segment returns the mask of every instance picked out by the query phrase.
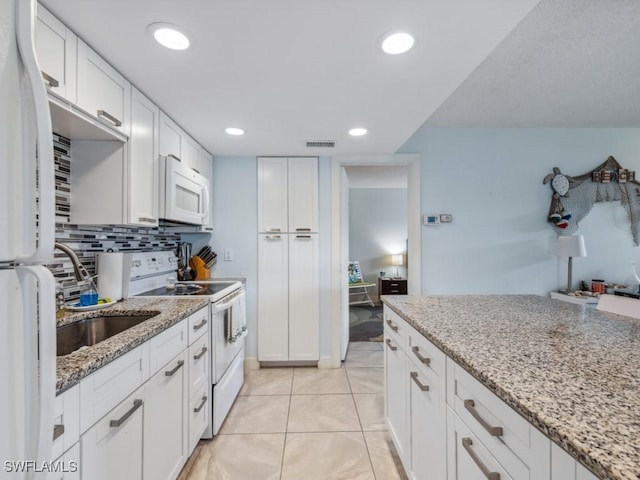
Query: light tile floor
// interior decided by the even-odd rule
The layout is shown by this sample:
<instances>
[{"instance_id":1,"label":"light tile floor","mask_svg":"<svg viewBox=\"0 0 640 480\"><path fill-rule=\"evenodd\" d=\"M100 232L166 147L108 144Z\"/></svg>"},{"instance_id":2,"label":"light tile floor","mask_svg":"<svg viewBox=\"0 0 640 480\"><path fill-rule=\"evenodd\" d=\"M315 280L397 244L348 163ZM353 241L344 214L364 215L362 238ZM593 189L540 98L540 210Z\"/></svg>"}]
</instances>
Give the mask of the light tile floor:
<instances>
[{"instance_id":1,"label":"light tile floor","mask_svg":"<svg viewBox=\"0 0 640 480\"><path fill-rule=\"evenodd\" d=\"M178 480L407 480L388 433L383 419L383 348L381 343L373 342L350 343L346 361L341 369L291 368L267 368L247 372L243 388L218 436L210 441L202 441Z\"/></svg>"}]
</instances>

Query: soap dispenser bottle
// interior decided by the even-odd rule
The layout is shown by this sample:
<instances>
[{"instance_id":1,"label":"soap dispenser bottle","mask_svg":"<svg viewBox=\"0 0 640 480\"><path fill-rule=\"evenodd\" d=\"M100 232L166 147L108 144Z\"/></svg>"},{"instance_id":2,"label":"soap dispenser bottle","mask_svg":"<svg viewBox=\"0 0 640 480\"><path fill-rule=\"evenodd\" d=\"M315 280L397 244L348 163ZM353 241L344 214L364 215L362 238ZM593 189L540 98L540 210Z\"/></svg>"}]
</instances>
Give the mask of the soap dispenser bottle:
<instances>
[{"instance_id":1,"label":"soap dispenser bottle","mask_svg":"<svg viewBox=\"0 0 640 480\"><path fill-rule=\"evenodd\" d=\"M80 295L80 306L87 306L96 305L98 302L98 294L97 289L93 280L94 279L90 279L87 283L85 287L82 291Z\"/></svg>"}]
</instances>

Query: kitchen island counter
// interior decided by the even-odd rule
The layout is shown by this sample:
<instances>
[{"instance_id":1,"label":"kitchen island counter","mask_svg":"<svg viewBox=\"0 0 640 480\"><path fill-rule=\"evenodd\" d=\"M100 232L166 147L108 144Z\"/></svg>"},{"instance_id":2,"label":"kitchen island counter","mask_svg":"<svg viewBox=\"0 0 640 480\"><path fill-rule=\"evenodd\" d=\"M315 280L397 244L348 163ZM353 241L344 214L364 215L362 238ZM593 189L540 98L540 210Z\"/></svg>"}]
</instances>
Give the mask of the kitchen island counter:
<instances>
[{"instance_id":1,"label":"kitchen island counter","mask_svg":"<svg viewBox=\"0 0 640 480\"><path fill-rule=\"evenodd\" d=\"M435 345L527 420L602 479L640 479L640 321L579 306L532 295L476 296L383 296L383 302Z\"/></svg>"},{"instance_id":2,"label":"kitchen island counter","mask_svg":"<svg viewBox=\"0 0 640 480\"><path fill-rule=\"evenodd\" d=\"M208 298L151 298L137 297L121 301L112 306L99 310L80 312L66 312L64 317L57 319L57 326L61 327L84 319L99 316L122 315L140 315L149 314L155 316L141 323L90 347L85 347L66 355L57 357L56 374L56 392L60 393L76 384L85 377L146 341L179 322L191 314L208 305L210 301Z\"/></svg>"}]
</instances>

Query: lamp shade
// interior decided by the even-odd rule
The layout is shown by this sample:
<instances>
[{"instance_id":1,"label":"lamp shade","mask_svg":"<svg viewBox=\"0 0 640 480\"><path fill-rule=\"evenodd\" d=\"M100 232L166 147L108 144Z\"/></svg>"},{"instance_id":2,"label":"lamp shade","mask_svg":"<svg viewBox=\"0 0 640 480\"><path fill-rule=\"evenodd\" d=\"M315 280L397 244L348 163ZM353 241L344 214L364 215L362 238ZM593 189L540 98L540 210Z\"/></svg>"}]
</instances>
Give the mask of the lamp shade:
<instances>
[{"instance_id":1,"label":"lamp shade","mask_svg":"<svg viewBox=\"0 0 640 480\"><path fill-rule=\"evenodd\" d=\"M401 254L397 254L391 256L392 265L396 266L400 266L403 265L403 255Z\"/></svg>"},{"instance_id":2,"label":"lamp shade","mask_svg":"<svg viewBox=\"0 0 640 480\"><path fill-rule=\"evenodd\" d=\"M566 236L559 236L557 240L557 248L556 255L559 257L586 257L587 255L583 235L568 235Z\"/></svg>"}]
</instances>

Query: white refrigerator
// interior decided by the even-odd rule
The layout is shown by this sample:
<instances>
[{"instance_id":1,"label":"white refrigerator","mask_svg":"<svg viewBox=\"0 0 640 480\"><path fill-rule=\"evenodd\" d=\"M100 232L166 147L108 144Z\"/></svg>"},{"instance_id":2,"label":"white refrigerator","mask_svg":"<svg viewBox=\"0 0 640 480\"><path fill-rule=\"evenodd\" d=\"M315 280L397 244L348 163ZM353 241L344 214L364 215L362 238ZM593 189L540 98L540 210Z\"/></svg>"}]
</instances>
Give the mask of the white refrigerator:
<instances>
[{"instance_id":1,"label":"white refrigerator","mask_svg":"<svg viewBox=\"0 0 640 480\"><path fill-rule=\"evenodd\" d=\"M41 263L52 258L55 233L53 147L51 122L46 90L40 76L34 45L35 0L0 0L0 479L21 480L47 477L46 466L51 452L55 394L55 282L52 275Z\"/></svg>"}]
</instances>

